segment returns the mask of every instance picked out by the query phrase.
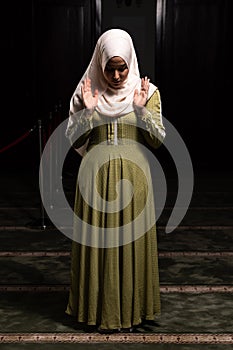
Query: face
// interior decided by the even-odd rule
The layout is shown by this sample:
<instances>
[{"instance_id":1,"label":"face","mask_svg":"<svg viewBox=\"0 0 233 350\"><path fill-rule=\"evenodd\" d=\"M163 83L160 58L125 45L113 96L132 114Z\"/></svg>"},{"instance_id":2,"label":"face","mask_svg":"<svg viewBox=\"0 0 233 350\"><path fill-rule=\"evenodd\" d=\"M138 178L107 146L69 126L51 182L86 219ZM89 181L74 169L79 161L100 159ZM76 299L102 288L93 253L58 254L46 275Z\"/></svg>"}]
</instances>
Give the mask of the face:
<instances>
[{"instance_id":1,"label":"face","mask_svg":"<svg viewBox=\"0 0 233 350\"><path fill-rule=\"evenodd\" d=\"M129 70L126 63L121 57L117 56L111 58L107 63L104 71L104 75L109 85L114 88L117 89L121 88L128 75L129 71Z\"/></svg>"}]
</instances>

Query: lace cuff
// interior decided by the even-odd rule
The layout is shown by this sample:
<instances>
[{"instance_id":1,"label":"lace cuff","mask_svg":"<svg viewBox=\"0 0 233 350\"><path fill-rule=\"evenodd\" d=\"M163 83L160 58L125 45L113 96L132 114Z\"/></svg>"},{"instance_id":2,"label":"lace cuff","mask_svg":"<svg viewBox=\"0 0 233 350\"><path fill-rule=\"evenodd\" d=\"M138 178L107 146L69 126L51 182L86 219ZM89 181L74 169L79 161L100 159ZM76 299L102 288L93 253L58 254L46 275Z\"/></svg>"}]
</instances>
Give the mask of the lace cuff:
<instances>
[{"instance_id":1,"label":"lace cuff","mask_svg":"<svg viewBox=\"0 0 233 350\"><path fill-rule=\"evenodd\" d=\"M77 140L81 138L83 139L83 136L90 132L93 128L93 113L86 109L71 115L69 119L68 124L65 135L70 140L71 144L74 144Z\"/></svg>"},{"instance_id":2,"label":"lace cuff","mask_svg":"<svg viewBox=\"0 0 233 350\"><path fill-rule=\"evenodd\" d=\"M86 110L83 110L81 115L79 117L77 121L77 127L83 130L83 131L87 131L91 129L93 129L93 112L91 112L85 109Z\"/></svg>"},{"instance_id":3,"label":"lace cuff","mask_svg":"<svg viewBox=\"0 0 233 350\"><path fill-rule=\"evenodd\" d=\"M147 132L148 132L151 139L157 138L160 142L161 143L162 143L165 137L165 129L162 123L161 115L153 111L150 111L146 109L146 112L141 115L140 118L143 124L144 127L145 125Z\"/></svg>"}]
</instances>

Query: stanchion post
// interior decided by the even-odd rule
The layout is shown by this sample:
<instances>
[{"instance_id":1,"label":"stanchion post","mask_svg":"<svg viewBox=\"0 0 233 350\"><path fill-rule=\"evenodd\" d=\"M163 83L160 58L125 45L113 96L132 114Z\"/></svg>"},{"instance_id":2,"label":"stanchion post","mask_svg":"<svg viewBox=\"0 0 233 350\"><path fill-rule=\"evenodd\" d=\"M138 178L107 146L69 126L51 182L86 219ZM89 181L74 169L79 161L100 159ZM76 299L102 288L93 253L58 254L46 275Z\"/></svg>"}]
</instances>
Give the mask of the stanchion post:
<instances>
[{"instance_id":1,"label":"stanchion post","mask_svg":"<svg viewBox=\"0 0 233 350\"><path fill-rule=\"evenodd\" d=\"M61 151L62 141L61 131L59 128L59 133L58 131L57 136L55 144L55 153L54 151L55 159L55 169L56 173L55 180L56 178L55 189L58 194L61 190L60 185L60 183L58 179L61 175L59 176L58 172L60 168ZM59 127L59 126L61 122L61 103L59 100L58 104L55 105L55 128Z\"/></svg>"},{"instance_id":2,"label":"stanchion post","mask_svg":"<svg viewBox=\"0 0 233 350\"><path fill-rule=\"evenodd\" d=\"M41 162L40 167L40 174L39 172L40 179L40 183L41 201L41 228L44 229L46 228L45 221L45 210L43 205L44 187L43 169L43 162ZM40 161L42 158L42 150L43 152L42 145L42 125L41 120L38 120L38 127L39 145L39 149Z\"/></svg>"},{"instance_id":3,"label":"stanchion post","mask_svg":"<svg viewBox=\"0 0 233 350\"><path fill-rule=\"evenodd\" d=\"M54 153L53 145L51 141L49 144L49 192L50 208L53 209L53 189L54 185L53 180L53 172L54 156L53 151ZM48 137L50 137L53 132L53 125L54 121L53 114L54 113L50 112L49 117L49 130Z\"/></svg>"}]
</instances>

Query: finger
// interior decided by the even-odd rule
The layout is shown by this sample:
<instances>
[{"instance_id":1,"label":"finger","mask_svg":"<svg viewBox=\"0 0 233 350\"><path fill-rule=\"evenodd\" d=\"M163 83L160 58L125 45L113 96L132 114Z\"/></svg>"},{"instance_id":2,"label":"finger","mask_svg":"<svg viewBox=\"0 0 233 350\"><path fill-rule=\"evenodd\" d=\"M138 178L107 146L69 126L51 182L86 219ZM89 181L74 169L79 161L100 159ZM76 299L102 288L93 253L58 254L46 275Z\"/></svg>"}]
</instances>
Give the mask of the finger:
<instances>
[{"instance_id":1,"label":"finger","mask_svg":"<svg viewBox=\"0 0 233 350\"><path fill-rule=\"evenodd\" d=\"M86 89L86 84L87 86L86 77L83 82L83 90L85 93Z\"/></svg>"},{"instance_id":2,"label":"finger","mask_svg":"<svg viewBox=\"0 0 233 350\"><path fill-rule=\"evenodd\" d=\"M87 89L90 89L91 87L91 79L87 77L86 81L86 85Z\"/></svg>"},{"instance_id":3,"label":"finger","mask_svg":"<svg viewBox=\"0 0 233 350\"><path fill-rule=\"evenodd\" d=\"M143 80L143 83L142 90L145 91L148 89L148 81L146 76Z\"/></svg>"},{"instance_id":4,"label":"finger","mask_svg":"<svg viewBox=\"0 0 233 350\"><path fill-rule=\"evenodd\" d=\"M86 87L84 86L86 86L85 82L84 82L81 87L82 94L83 96L86 92Z\"/></svg>"},{"instance_id":5,"label":"finger","mask_svg":"<svg viewBox=\"0 0 233 350\"><path fill-rule=\"evenodd\" d=\"M91 79L87 78L85 78L84 83L84 92L91 92Z\"/></svg>"},{"instance_id":6,"label":"finger","mask_svg":"<svg viewBox=\"0 0 233 350\"><path fill-rule=\"evenodd\" d=\"M83 90L85 94L90 93L91 92L91 88L90 83L88 77L87 79L86 77L85 82L83 86Z\"/></svg>"},{"instance_id":7,"label":"finger","mask_svg":"<svg viewBox=\"0 0 233 350\"><path fill-rule=\"evenodd\" d=\"M84 93L84 83L83 85L82 83L81 88L82 96Z\"/></svg>"},{"instance_id":8,"label":"finger","mask_svg":"<svg viewBox=\"0 0 233 350\"><path fill-rule=\"evenodd\" d=\"M91 79L89 78L87 78L87 89L90 90L91 90Z\"/></svg>"},{"instance_id":9,"label":"finger","mask_svg":"<svg viewBox=\"0 0 233 350\"><path fill-rule=\"evenodd\" d=\"M143 77L141 80L141 89L143 89L145 83L145 79Z\"/></svg>"},{"instance_id":10,"label":"finger","mask_svg":"<svg viewBox=\"0 0 233 350\"><path fill-rule=\"evenodd\" d=\"M138 89L135 89L134 93L134 97L135 97L139 94Z\"/></svg>"},{"instance_id":11,"label":"finger","mask_svg":"<svg viewBox=\"0 0 233 350\"><path fill-rule=\"evenodd\" d=\"M142 88L142 91L146 91L144 92L148 93L149 85L149 80L147 76L146 76L144 80L144 84Z\"/></svg>"},{"instance_id":12,"label":"finger","mask_svg":"<svg viewBox=\"0 0 233 350\"><path fill-rule=\"evenodd\" d=\"M148 77L146 80L146 84L147 88L149 88L150 80Z\"/></svg>"},{"instance_id":13,"label":"finger","mask_svg":"<svg viewBox=\"0 0 233 350\"><path fill-rule=\"evenodd\" d=\"M150 86L150 81L148 80L147 91L148 93Z\"/></svg>"}]
</instances>

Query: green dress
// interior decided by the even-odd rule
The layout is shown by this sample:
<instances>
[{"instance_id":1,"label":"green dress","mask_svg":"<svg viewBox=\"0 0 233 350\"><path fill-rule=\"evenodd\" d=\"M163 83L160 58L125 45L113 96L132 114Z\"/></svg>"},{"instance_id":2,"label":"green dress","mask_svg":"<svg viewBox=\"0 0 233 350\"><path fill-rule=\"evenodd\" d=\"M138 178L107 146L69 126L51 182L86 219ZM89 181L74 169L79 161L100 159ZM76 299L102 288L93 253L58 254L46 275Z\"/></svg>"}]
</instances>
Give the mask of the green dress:
<instances>
[{"instance_id":1,"label":"green dress","mask_svg":"<svg viewBox=\"0 0 233 350\"><path fill-rule=\"evenodd\" d=\"M159 147L161 140L165 135L161 117L161 108L159 92L157 89L146 105L148 112L140 121L142 128L137 127L139 117L132 112L120 117L114 122L112 118L94 113L91 120L91 125L82 138L78 140L79 145L89 138L87 151L82 160L77 181L76 195L74 213L83 221L83 226L79 227L74 219L74 239L72 243L71 266L71 285L66 313L75 317L77 321L90 325L96 325L103 329L129 328L141 323L142 319L153 320L160 312L160 296L158 258L155 218L155 209L150 170L150 165L146 155L145 148L147 144L155 148ZM115 202L118 212L105 204ZM133 194L126 189L130 187L129 182L132 186ZM71 132L70 140L74 142L75 137ZM104 199L99 206L98 197ZM160 135L160 139L154 135L157 131ZM126 180L122 185L118 184L122 179ZM112 241L112 233L116 240ZM87 229L85 223L90 225Z\"/></svg>"}]
</instances>

